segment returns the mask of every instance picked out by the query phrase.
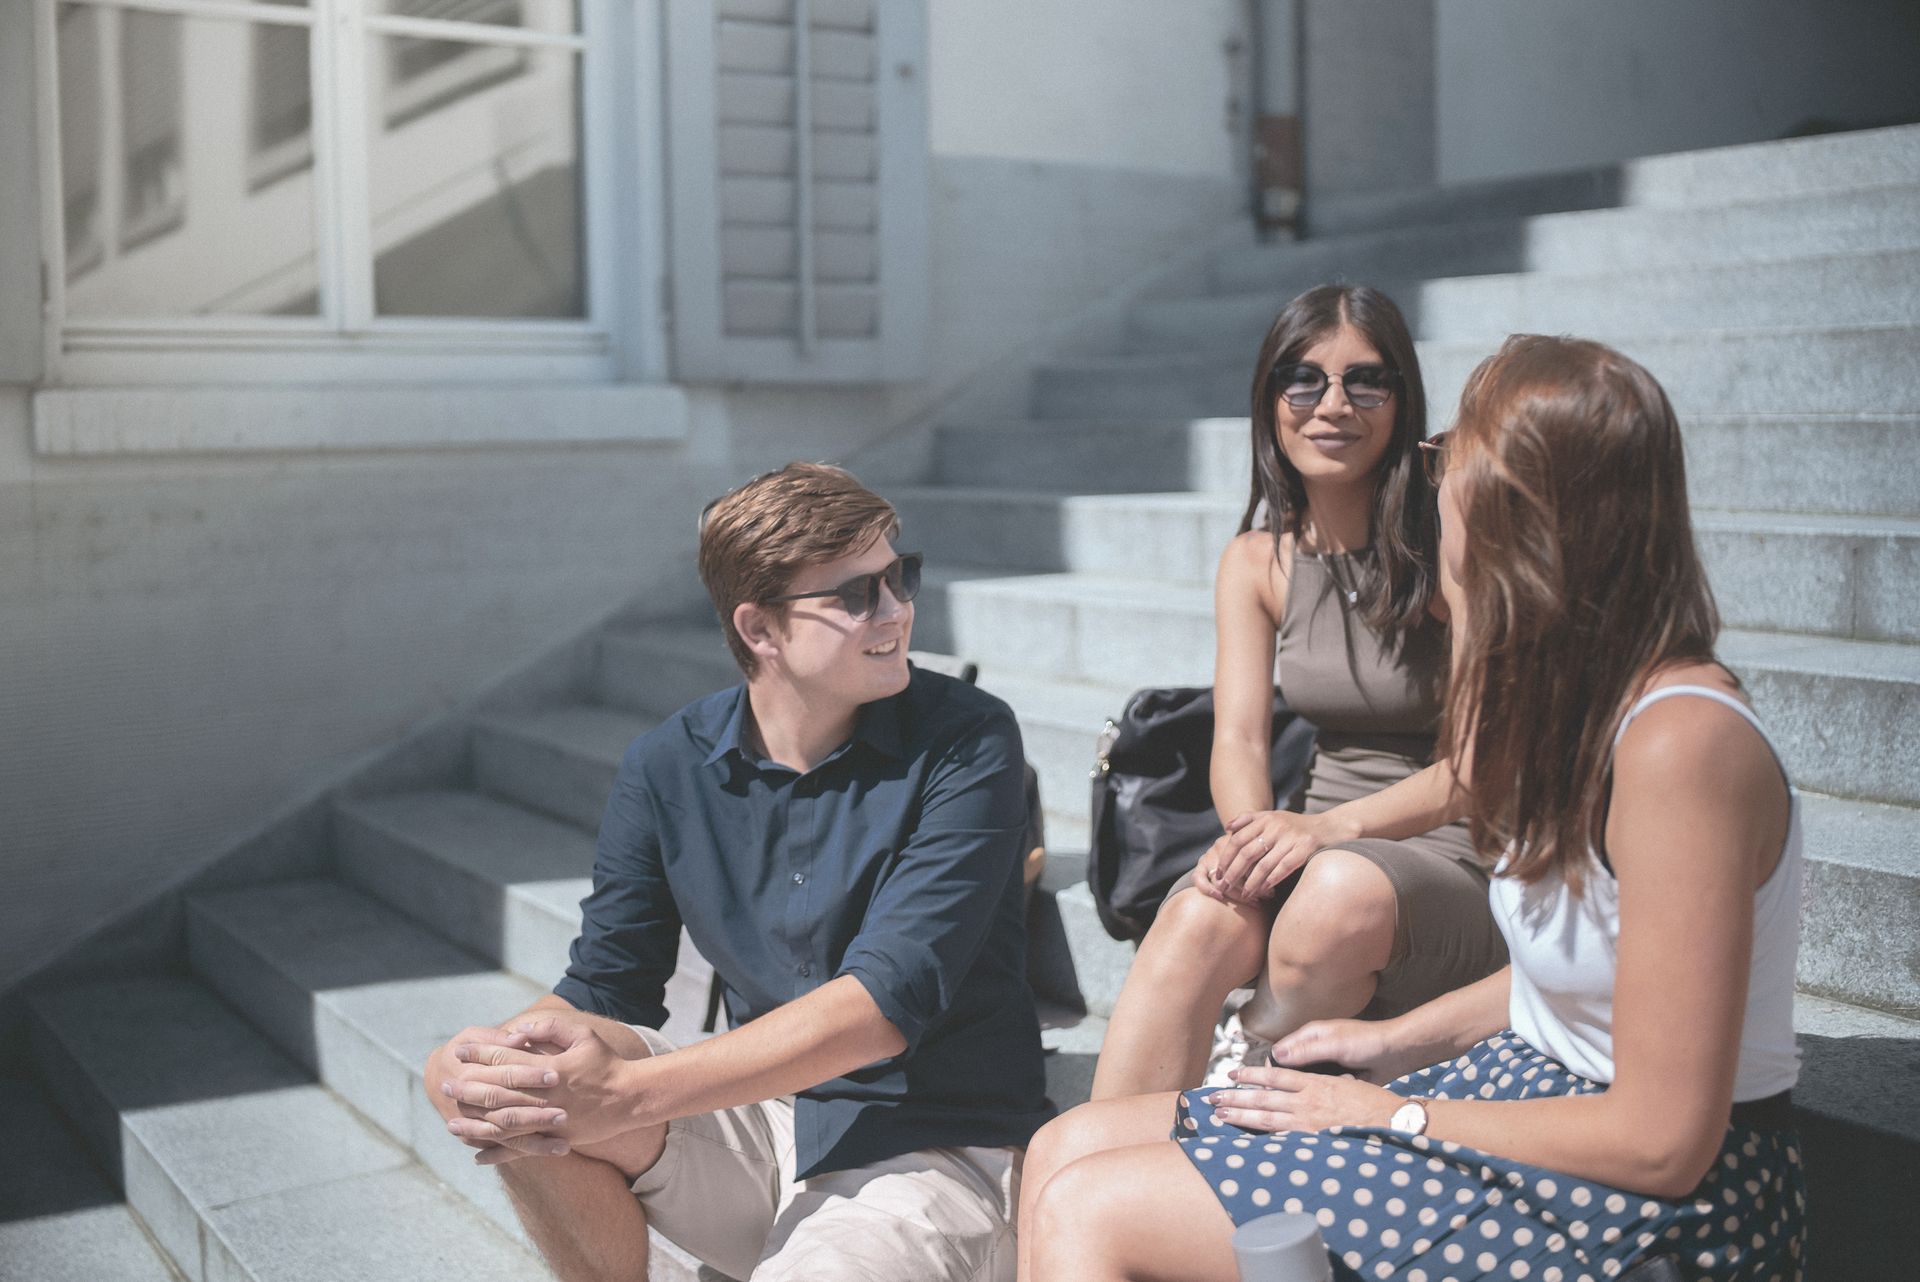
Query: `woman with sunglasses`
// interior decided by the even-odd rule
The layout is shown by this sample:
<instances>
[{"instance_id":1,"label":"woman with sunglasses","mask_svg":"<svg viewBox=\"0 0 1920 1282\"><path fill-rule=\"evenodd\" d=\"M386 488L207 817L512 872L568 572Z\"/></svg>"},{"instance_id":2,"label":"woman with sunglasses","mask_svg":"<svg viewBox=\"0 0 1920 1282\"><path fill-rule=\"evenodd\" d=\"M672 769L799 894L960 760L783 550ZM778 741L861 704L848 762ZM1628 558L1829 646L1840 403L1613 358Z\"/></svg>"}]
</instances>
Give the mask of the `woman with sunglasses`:
<instances>
[{"instance_id":1,"label":"woman with sunglasses","mask_svg":"<svg viewBox=\"0 0 1920 1282\"><path fill-rule=\"evenodd\" d=\"M1511 967L1392 1021L1316 1021L1275 1047L1277 1064L1337 1059L1361 1076L1328 1076L1279 1067L1241 1069L1235 1087L1089 1104L1044 1128L1029 1153L1022 1227L1029 1277L1058 1282L1171 1276L1232 1282L1232 1229L1274 1211L1313 1215L1341 1278L1508 1278L1596 1282L1664 1257L1690 1279L1800 1278L1804 1272L1804 1184L1788 1094L1798 1074L1791 1011L1802 867L1798 803L1737 679L1713 658L1718 619L1690 530L1681 436L1663 389L1640 365L1595 342L1516 335L1471 376L1447 447L1441 497L1443 587L1452 610L1455 655L1439 764L1337 814L1355 830L1390 834L1469 809L1476 847L1493 867L1493 910L1512 951Z\"/></svg>"},{"instance_id":2,"label":"woman with sunglasses","mask_svg":"<svg viewBox=\"0 0 1920 1282\"><path fill-rule=\"evenodd\" d=\"M1232 1019L1212 1082L1243 1060L1264 1063L1269 1044L1314 1018L1394 1015L1499 968L1505 952L1486 905L1486 875L1461 824L1396 841L1350 838L1325 825L1324 812L1406 778L1431 764L1446 673L1446 640L1437 588L1435 494L1419 453L1427 410L1412 339L1394 302L1369 287L1327 285L1302 293L1279 314L1259 350L1252 391L1252 488L1240 533L1224 551L1216 582L1217 641L1211 793L1227 833L1171 891L1134 961L1109 1026L1092 1089L1094 1100L1175 1089L1202 1082L1223 1000L1236 988L1255 981L1255 997ZM1282 809L1301 800L1272 796L1269 758L1274 683L1292 708L1317 725L1319 736L1301 816Z\"/></svg>"}]
</instances>

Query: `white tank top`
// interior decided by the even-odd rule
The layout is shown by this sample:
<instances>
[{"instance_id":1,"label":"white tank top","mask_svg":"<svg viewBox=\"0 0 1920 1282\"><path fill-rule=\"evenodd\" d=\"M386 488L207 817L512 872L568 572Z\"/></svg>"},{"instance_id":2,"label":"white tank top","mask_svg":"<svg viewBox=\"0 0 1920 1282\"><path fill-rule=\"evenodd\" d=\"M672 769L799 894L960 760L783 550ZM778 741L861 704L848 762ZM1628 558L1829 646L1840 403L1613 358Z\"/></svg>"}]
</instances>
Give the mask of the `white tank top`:
<instances>
[{"instance_id":1,"label":"white tank top","mask_svg":"<svg viewBox=\"0 0 1920 1282\"><path fill-rule=\"evenodd\" d=\"M1528 885L1495 871L1490 890L1493 915L1507 941L1512 963L1510 1021L1516 1033L1578 1074L1605 1084L1614 1081L1612 1006L1619 930L1617 882L1592 853L1582 895L1574 895L1557 872ZM1803 873L1800 800L1791 788L1788 833L1776 868L1755 894L1752 957L1733 1096L1735 1101L1760 1099L1791 1088L1797 1079L1799 1059L1791 1022ZM1637 701L1621 721L1614 747L1638 713L1662 699L1686 694L1710 698L1737 711L1774 747L1750 709L1721 690L1697 685L1675 685L1654 690Z\"/></svg>"}]
</instances>

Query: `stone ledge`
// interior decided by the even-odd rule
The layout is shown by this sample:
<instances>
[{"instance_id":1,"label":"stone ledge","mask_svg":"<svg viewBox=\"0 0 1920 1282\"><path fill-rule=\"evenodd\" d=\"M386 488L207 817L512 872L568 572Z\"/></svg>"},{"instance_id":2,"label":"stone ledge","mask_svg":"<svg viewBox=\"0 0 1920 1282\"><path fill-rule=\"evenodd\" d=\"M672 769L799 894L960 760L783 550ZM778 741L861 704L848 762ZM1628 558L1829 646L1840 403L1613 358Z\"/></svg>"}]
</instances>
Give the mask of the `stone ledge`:
<instances>
[{"instance_id":1,"label":"stone ledge","mask_svg":"<svg viewBox=\"0 0 1920 1282\"><path fill-rule=\"evenodd\" d=\"M688 435L689 413L686 391L673 384L517 384L499 385L210 387L164 386L42 389L33 396L34 451L46 457L275 452L333 453L456 447L681 442Z\"/></svg>"}]
</instances>

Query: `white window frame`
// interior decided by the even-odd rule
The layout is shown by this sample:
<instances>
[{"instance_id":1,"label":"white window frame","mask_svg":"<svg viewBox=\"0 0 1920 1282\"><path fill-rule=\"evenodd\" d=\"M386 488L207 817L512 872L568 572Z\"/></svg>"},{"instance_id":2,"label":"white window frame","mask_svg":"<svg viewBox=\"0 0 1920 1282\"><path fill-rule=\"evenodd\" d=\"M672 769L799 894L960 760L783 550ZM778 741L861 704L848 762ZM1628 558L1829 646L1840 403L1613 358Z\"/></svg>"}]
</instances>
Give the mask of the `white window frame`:
<instances>
[{"instance_id":1,"label":"white window frame","mask_svg":"<svg viewBox=\"0 0 1920 1282\"><path fill-rule=\"evenodd\" d=\"M665 365L662 317L621 302L664 261L662 192L639 192L637 166L658 175L659 142L644 135L660 124L647 69L660 67L658 15L647 0L580 0L580 31L572 37L503 26L384 16L373 11L377 0L309 0L308 6L260 5L241 0L36 0L47 384L72 386L222 383L608 381L623 377L658 377ZM313 91L312 144L321 311L314 317L128 318L66 316L56 16L60 3L307 27ZM406 35L569 50L578 56L587 316L580 320L378 317L373 313L373 255L367 184L367 75L380 73L369 53L374 35ZM622 104L643 130L640 146L620 148ZM636 95L621 94L620 68L643 80Z\"/></svg>"}]
</instances>

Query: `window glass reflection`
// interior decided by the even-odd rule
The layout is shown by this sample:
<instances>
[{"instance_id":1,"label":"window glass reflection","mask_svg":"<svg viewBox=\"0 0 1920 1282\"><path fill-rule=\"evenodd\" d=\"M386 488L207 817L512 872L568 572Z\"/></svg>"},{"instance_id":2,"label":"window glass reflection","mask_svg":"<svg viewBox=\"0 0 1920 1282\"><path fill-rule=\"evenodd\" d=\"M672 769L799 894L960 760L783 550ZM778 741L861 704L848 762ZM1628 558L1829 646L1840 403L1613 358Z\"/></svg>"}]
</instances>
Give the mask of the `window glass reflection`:
<instances>
[{"instance_id":1,"label":"window glass reflection","mask_svg":"<svg viewBox=\"0 0 1920 1282\"><path fill-rule=\"evenodd\" d=\"M385 316L452 316L522 318L580 318L586 315L580 142L578 55L569 50L374 36L368 167L377 315Z\"/></svg>"},{"instance_id":2,"label":"window glass reflection","mask_svg":"<svg viewBox=\"0 0 1920 1282\"><path fill-rule=\"evenodd\" d=\"M398 17L453 21L522 28L557 33L573 34L579 31L579 0L374 0L374 12Z\"/></svg>"},{"instance_id":3,"label":"window glass reflection","mask_svg":"<svg viewBox=\"0 0 1920 1282\"><path fill-rule=\"evenodd\" d=\"M263 138L310 153L310 112L296 108L305 93L308 34L304 27L274 27L270 40L256 23L126 9L63 5L57 17L62 193L66 231L67 311L75 318L240 315L314 315L318 309L314 194L309 172L262 187L257 158ZM274 77L293 76L301 87L262 94L263 47L275 55Z\"/></svg>"}]
</instances>

